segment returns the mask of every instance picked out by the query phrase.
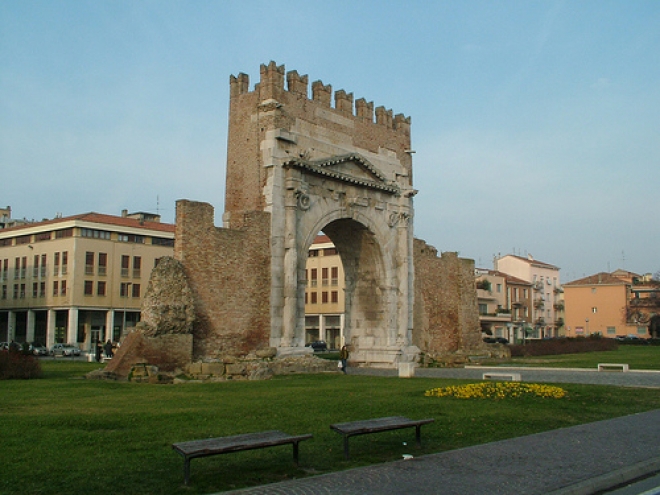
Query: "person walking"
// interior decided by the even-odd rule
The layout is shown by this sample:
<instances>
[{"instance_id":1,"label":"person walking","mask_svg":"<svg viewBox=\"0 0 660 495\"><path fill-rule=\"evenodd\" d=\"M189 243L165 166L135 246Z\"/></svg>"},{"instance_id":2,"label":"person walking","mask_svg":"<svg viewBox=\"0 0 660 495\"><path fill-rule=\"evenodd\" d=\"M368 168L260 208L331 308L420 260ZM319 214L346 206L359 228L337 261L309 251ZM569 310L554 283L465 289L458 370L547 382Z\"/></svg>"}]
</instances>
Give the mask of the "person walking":
<instances>
[{"instance_id":1,"label":"person walking","mask_svg":"<svg viewBox=\"0 0 660 495\"><path fill-rule=\"evenodd\" d=\"M101 361L102 353L103 348L100 340L97 340L95 350L95 357L97 362L99 362Z\"/></svg>"},{"instance_id":2,"label":"person walking","mask_svg":"<svg viewBox=\"0 0 660 495\"><path fill-rule=\"evenodd\" d=\"M349 357L349 353L348 349L346 345L345 345L341 348L339 356L341 363L341 369L344 374L346 374L347 365L347 361Z\"/></svg>"}]
</instances>

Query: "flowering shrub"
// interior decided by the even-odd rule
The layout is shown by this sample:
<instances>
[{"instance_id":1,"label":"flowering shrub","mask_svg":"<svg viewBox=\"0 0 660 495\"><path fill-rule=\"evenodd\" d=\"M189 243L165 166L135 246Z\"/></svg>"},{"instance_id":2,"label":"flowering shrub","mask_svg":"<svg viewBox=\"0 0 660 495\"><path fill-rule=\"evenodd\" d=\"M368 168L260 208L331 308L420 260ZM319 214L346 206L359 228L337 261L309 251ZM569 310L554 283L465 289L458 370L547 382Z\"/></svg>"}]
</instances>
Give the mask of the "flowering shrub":
<instances>
[{"instance_id":1,"label":"flowering shrub","mask_svg":"<svg viewBox=\"0 0 660 495\"><path fill-rule=\"evenodd\" d=\"M517 398L529 396L558 399L566 396L566 391L560 387L537 384L530 384L514 382L485 382L469 384L460 386L450 386L442 388L434 388L425 392L425 396L432 397L453 397L463 399L493 399L498 400L510 398Z\"/></svg>"}]
</instances>

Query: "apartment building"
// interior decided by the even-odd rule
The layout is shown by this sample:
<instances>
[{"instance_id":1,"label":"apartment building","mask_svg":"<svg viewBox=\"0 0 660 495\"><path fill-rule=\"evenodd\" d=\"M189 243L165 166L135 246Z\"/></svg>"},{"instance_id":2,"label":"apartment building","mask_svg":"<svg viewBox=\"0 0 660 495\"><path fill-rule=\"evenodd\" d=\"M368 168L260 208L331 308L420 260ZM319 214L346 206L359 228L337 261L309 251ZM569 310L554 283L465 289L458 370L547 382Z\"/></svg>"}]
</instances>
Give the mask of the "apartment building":
<instances>
[{"instance_id":1,"label":"apartment building","mask_svg":"<svg viewBox=\"0 0 660 495\"><path fill-rule=\"evenodd\" d=\"M305 338L307 343L319 340L324 340L330 349L339 349L343 343L344 313L344 272L340 257L334 245L326 235L318 235L309 250L306 268L305 313Z\"/></svg>"},{"instance_id":2,"label":"apartment building","mask_svg":"<svg viewBox=\"0 0 660 495\"><path fill-rule=\"evenodd\" d=\"M142 297L147 287L152 268L161 257L173 255L175 225L160 223L159 216L141 212L130 214L125 210L121 216L90 213L0 229L0 341L35 342L49 347L56 343L73 343L88 351L97 340L118 341L124 332L139 321Z\"/></svg>"},{"instance_id":3,"label":"apartment building","mask_svg":"<svg viewBox=\"0 0 660 495\"><path fill-rule=\"evenodd\" d=\"M563 335L564 315L564 304L563 291L560 281L559 268L553 265L536 260L530 255L526 258L514 255L506 255L494 259L494 269L531 284L531 291L532 305L529 310L530 314L529 320L530 328L525 331L529 338L539 338L558 337Z\"/></svg>"},{"instance_id":4,"label":"apartment building","mask_svg":"<svg viewBox=\"0 0 660 495\"><path fill-rule=\"evenodd\" d=\"M660 285L654 282L649 275L643 276L621 270L610 273L602 272L565 284L566 328L568 336L586 336L597 334L606 337L627 336L632 335L643 338L650 337L649 323L660 313Z\"/></svg>"}]
</instances>

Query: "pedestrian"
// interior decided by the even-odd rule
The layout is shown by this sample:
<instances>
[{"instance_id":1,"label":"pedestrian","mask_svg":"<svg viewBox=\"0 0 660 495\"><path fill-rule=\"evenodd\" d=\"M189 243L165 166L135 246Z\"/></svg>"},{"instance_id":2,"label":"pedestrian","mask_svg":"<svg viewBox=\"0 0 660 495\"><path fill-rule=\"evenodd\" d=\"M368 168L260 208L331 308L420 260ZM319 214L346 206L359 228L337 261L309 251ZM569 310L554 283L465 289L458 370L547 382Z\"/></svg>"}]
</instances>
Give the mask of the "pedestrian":
<instances>
[{"instance_id":1,"label":"pedestrian","mask_svg":"<svg viewBox=\"0 0 660 495\"><path fill-rule=\"evenodd\" d=\"M344 374L346 374L347 365L347 361L349 357L349 353L348 349L346 345L345 345L341 348L339 356L341 363L341 369Z\"/></svg>"},{"instance_id":2,"label":"pedestrian","mask_svg":"<svg viewBox=\"0 0 660 495\"><path fill-rule=\"evenodd\" d=\"M102 347L100 340L97 340L95 350L95 357L97 362L99 362L101 361L102 353L103 348Z\"/></svg>"},{"instance_id":3,"label":"pedestrian","mask_svg":"<svg viewBox=\"0 0 660 495\"><path fill-rule=\"evenodd\" d=\"M104 346L105 354L107 358L112 358L113 356L113 346L110 340L108 338L108 340Z\"/></svg>"}]
</instances>

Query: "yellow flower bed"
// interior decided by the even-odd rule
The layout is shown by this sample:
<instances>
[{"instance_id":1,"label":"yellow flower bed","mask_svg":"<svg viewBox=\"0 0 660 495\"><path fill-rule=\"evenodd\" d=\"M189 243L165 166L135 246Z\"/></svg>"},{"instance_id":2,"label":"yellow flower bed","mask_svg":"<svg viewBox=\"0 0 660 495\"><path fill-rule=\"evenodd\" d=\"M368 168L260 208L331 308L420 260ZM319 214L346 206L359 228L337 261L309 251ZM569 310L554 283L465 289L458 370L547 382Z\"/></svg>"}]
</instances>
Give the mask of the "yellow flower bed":
<instances>
[{"instance_id":1,"label":"yellow flower bed","mask_svg":"<svg viewBox=\"0 0 660 495\"><path fill-rule=\"evenodd\" d=\"M494 399L498 400L502 399L532 396L546 398L559 399L566 396L566 391L560 387L537 384L531 384L515 382L485 382L469 384L460 386L452 386L441 388L434 388L425 392L425 396L432 397L453 397L463 399Z\"/></svg>"}]
</instances>

